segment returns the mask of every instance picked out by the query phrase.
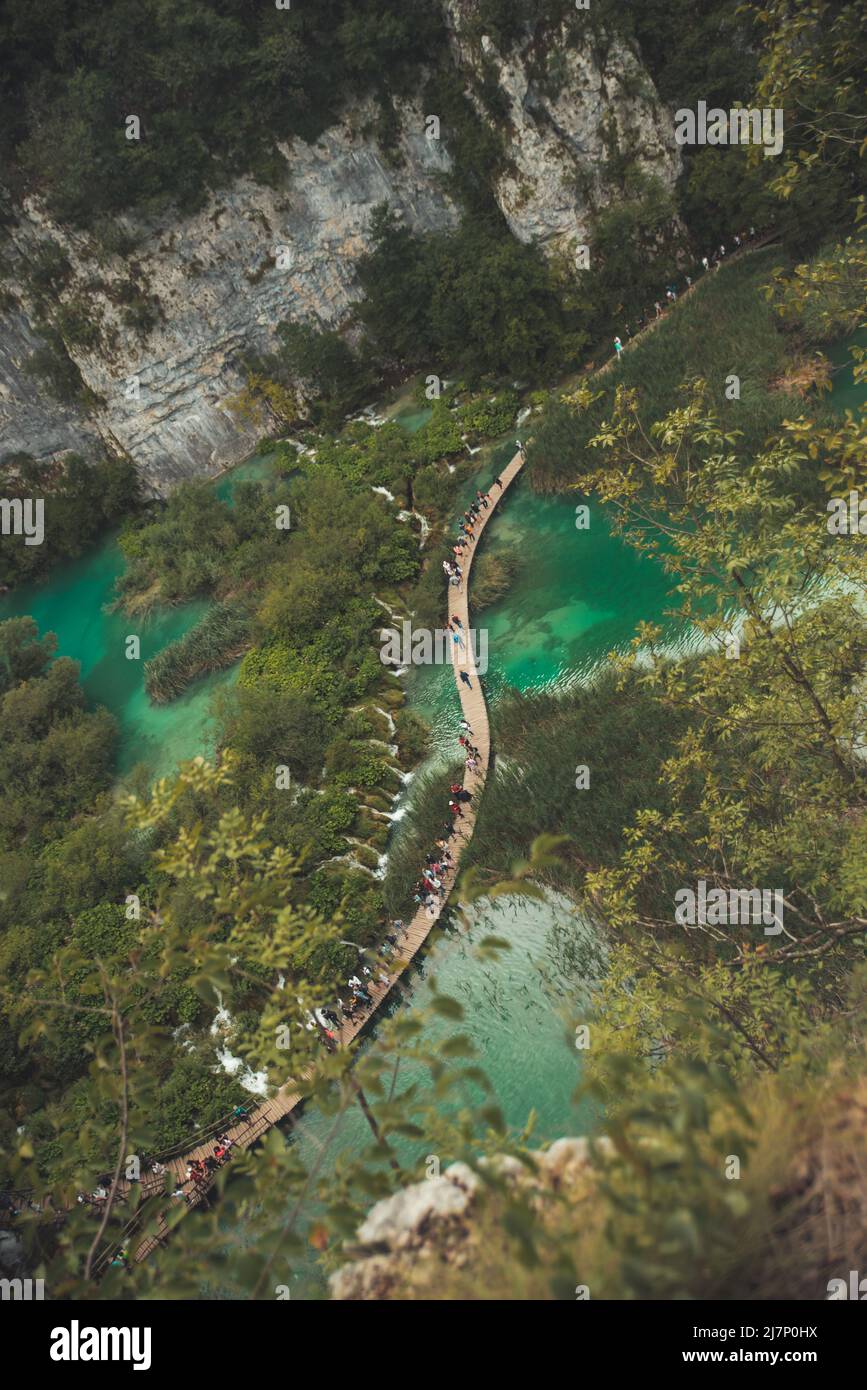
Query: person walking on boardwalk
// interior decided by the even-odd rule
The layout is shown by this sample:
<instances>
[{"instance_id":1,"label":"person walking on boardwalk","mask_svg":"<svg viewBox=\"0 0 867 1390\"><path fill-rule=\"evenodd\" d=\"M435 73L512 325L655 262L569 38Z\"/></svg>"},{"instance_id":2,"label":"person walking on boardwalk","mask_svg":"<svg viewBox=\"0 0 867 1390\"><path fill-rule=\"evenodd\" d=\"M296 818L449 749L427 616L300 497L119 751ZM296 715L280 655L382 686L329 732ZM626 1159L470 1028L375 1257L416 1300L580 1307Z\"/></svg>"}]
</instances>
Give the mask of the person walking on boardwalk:
<instances>
[{"instance_id":1,"label":"person walking on boardwalk","mask_svg":"<svg viewBox=\"0 0 867 1390\"><path fill-rule=\"evenodd\" d=\"M459 722L459 726L465 735L472 735L472 728L468 721L463 717Z\"/></svg>"},{"instance_id":2,"label":"person walking on boardwalk","mask_svg":"<svg viewBox=\"0 0 867 1390\"><path fill-rule=\"evenodd\" d=\"M467 673L462 670L459 674L461 680L465 683L468 688L472 690L472 685L469 677Z\"/></svg>"}]
</instances>

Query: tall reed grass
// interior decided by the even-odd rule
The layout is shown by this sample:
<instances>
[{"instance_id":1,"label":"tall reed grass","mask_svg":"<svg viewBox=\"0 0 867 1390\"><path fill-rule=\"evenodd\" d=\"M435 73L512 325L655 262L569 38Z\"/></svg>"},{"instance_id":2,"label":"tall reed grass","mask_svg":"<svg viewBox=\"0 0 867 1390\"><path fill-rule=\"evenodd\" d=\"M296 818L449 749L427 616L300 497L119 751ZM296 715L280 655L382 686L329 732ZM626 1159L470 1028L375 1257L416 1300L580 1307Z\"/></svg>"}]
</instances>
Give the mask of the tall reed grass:
<instances>
[{"instance_id":1,"label":"tall reed grass","mask_svg":"<svg viewBox=\"0 0 867 1390\"><path fill-rule=\"evenodd\" d=\"M564 865L547 872L549 885L574 895L580 894L587 872L615 862L624 847L622 832L638 809L664 807L664 796L658 785L659 767L672 750L679 729L672 715L631 679L620 689L614 672L604 669L592 683L557 694L512 692L493 707L494 747L506 750L507 756L494 762L464 863L491 873L492 879L509 871L514 861L526 858L531 839L543 833L567 835L571 842L559 853ZM578 766L589 769L589 787L576 786Z\"/></svg>"},{"instance_id":2,"label":"tall reed grass","mask_svg":"<svg viewBox=\"0 0 867 1390\"><path fill-rule=\"evenodd\" d=\"M180 638L164 647L153 659L145 664L145 685L149 697L155 704L167 703L176 698L197 678L208 672L222 669L232 664L247 648L252 640L249 614L235 603L216 604L193 628Z\"/></svg>"}]
</instances>

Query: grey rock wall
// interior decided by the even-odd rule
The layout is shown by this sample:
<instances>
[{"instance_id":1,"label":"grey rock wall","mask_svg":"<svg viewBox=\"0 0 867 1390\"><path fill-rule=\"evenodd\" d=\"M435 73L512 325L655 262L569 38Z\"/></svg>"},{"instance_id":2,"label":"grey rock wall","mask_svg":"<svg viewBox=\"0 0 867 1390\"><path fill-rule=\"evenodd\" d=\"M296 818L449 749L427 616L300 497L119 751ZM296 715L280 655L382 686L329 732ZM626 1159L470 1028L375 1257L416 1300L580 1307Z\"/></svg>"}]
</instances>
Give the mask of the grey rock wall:
<instances>
[{"instance_id":1,"label":"grey rock wall","mask_svg":"<svg viewBox=\"0 0 867 1390\"><path fill-rule=\"evenodd\" d=\"M127 222L138 243L128 262L114 256L100 264L91 238L51 223L32 202L12 235L14 254L25 260L49 238L62 247L74 270L63 299L85 298L102 331L98 351L69 350L85 382L101 401L88 419L60 406L21 369L37 340L27 322L27 297L17 282L21 306L0 323L0 455L22 448L39 458L101 438L109 448L128 452L154 490L163 492L182 479L211 475L249 454L262 429L240 422L224 405L243 383L237 360L242 349L261 351L274 347L276 325L285 318L331 326L342 323L358 294L353 267L369 245L369 218L376 204L387 201L415 230L432 231L455 225L459 214L441 184L450 162L445 145L425 138L422 113L405 106L398 159L388 162L363 127L373 120L372 109L356 108L312 145L297 140L281 149L286 161L286 185L275 190L242 178L213 196L196 216L145 225ZM159 307L159 321L143 339L127 328L113 296L130 278L130 260L137 280Z\"/></svg>"},{"instance_id":2,"label":"grey rock wall","mask_svg":"<svg viewBox=\"0 0 867 1390\"><path fill-rule=\"evenodd\" d=\"M41 458L97 446L131 455L150 489L163 494L182 479L211 476L250 453L264 427L240 421L225 405L243 384L238 355L274 347L276 325L285 318L326 327L342 326L359 294L354 266L368 247L370 214L385 201L417 231L428 232L454 227L460 214L443 184L451 165L446 129L439 141L426 138L424 111L406 102L400 107L400 148L383 153L372 134L375 112L369 103L356 106L312 145L297 139L281 149L286 164L284 185L274 190L243 177L214 195L196 216L126 223L136 242L130 257L105 256L90 236L53 224L33 200L25 206L4 257L14 273L5 281L16 302L0 319L0 456L21 450ZM615 195L605 170L612 143L671 186L680 168L670 122L636 56L622 42L591 42L569 26L523 40L505 54L473 24L476 0L443 0L454 60L464 75L467 93L484 120L492 120L478 90L482 78L497 85L504 114L498 123L510 162L493 192L515 236L557 255L586 240L591 213ZM86 303L89 317L100 325L99 343L88 349L66 344L95 403L88 411L61 406L22 368L37 344L34 305L26 290L26 264L42 242L60 244L73 269L60 298ZM139 335L124 322L122 296L134 280L159 314L151 330Z\"/></svg>"}]
</instances>

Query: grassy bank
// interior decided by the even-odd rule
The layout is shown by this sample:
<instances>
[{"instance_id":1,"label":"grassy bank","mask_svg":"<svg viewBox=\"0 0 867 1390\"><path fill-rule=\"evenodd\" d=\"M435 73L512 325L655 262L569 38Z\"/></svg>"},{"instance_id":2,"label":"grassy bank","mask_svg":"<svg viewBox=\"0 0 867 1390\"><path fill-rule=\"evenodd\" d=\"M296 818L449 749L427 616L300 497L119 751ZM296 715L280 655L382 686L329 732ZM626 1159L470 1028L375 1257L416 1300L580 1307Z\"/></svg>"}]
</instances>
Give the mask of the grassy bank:
<instances>
[{"instance_id":1,"label":"grassy bank","mask_svg":"<svg viewBox=\"0 0 867 1390\"><path fill-rule=\"evenodd\" d=\"M493 740L498 753L464 862L490 873L492 881L526 855L528 843L537 834L569 835L559 866L547 871L549 885L576 896L582 890L587 873L614 862L623 846L622 830L639 808L650 805L662 809L667 802L658 784L659 770L682 726L632 679L620 690L615 673L606 667L590 685L558 694L525 695L515 690L493 708ZM579 768L587 768L587 778L579 777Z\"/></svg>"},{"instance_id":2,"label":"grassy bank","mask_svg":"<svg viewBox=\"0 0 867 1390\"><path fill-rule=\"evenodd\" d=\"M568 488L585 461L581 456L610 413L618 384L638 391L640 416L645 429L676 406L683 383L700 377L707 382L709 399L726 429L741 431L741 446L752 454L788 418L799 415L805 407L801 396L777 386L802 351L804 341L787 332L764 292L777 271L790 265L782 252L772 247L745 256L702 278L653 331L627 345L619 364L603 377L586 379L594 398L577 410L558 392L553 394L532 432L527 469L533 487L547 493ZM812 417L822 424L833 418L829 407L815 399L810 404ZM733 389L732 377L738 377L739 398L729 399Z\"/></svg>"}]
</instances>

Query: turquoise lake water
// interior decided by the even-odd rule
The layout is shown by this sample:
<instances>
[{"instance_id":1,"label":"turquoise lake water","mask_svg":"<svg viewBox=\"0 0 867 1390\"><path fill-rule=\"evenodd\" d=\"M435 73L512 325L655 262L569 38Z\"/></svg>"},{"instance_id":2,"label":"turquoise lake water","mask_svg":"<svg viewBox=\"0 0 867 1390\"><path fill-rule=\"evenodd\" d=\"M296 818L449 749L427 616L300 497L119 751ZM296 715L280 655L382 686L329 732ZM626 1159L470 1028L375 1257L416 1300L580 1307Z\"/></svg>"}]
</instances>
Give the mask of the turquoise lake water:
<instances>
[{"instance_id":1,"label":"turquoise lake water","mask_svg":"<svg viewBox=\"0 0 867 1390\"><path fill-rule=\"evenodd\" d=\"M210 709L213 693L236 680L237 669L215 673L194 683L180 698L167 705L152 705L144 690L143 665L167 644L181 636L203 616L210 604L204 600L156 610L143 619L112 610L116 596L115 583L125 565L113 534L83 556L52 571L47 582L29 584L0 599L0 621L17 616L32 615L41 632L53 631L58 639L58 653L79 661L83 685L89 699L110 709L119 723L117 770L121 776L138 764L145 764L152 776L170 775L182 760L213 752L215 728ZM271 470L267 456L249 460L215 483L217 494L228 501L237 482L264 476ZM134 633L141 638L141 660L126 659L126 638Z\"/></svg>"}]
</instances>

